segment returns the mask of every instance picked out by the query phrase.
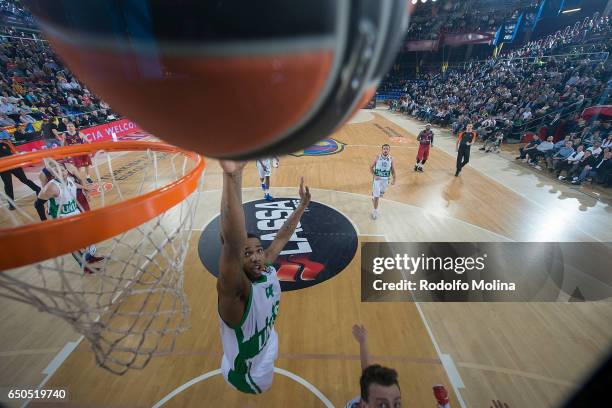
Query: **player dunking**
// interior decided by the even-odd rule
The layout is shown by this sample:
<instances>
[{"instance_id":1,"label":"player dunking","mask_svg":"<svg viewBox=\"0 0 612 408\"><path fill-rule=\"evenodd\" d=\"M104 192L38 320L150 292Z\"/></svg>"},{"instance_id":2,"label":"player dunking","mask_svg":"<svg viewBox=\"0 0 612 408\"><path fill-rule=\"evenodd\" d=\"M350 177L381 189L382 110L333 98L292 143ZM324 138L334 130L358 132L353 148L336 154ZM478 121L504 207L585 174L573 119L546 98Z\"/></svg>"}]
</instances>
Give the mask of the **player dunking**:
<instances>
[{"instance_id":1,"label":"player dunking","mask_svg":"<svg viewBox=\"0 0 612 408\"><path fill-rule=\"evenodd\" d=\"M63 145L73 145L87 143L87 142L81 132L76 130L75 124L72 122L68 122L66 126L67 126L67 131L63 133L62 140ZM92 165L91 158L90 154L83 154L85 155L75 156L70 159L73 163L79 170L84 168L86 177L88 183L93 183L89 171Z\"/></svg>"},{"instance_id":2,"label":"player dunking","mask_svg":"<svg viewBox=\"0 0 612 408\"><path fill-rule=\"evenodd\" d=\"M270 179L272 171L272 167L278 167L279 161L277 157L273 157L272 159L268 158L262 159L258 159L256 162L257 169L259 174L262 189L264 192L264 197L267 201L271 201L273 198L269 193L270 183Z\"/></svg>"},{"instance_id":3,"label":"player dunking","mask_svg":"<svg viewBox=\"0 0 612 408\"><path fill-rule=\"evenodd\" d=\"M48 180L38 195L38 199L43 203L48 200L48 207L47 211L49 216L54 219L69 217L82 213L77 202L77 189L85 189L85 187L76 182L75 178L68 172L65 165L60 163L58 167L55 171L43 170L43 174ZM86 249L73 252L72 255L85 273L93 273L92 264L102 261L105 258L93 256L96 250L95 245L90 245Z\"/></svg>"},{"instance_id":4,"label":"player dunking","mask_svg":"<svg viewBox=\"0 0 612 408\"><path fill-rule=\"evenodd\" d=\"M223 183L220 218L220 235L222 246L219 263L219 274L217 282L218 303L223 351L221 367L225 380L235 388L244 393L259 394L269 389L272 383L274 370L274 362L278 354L278 340L274 325L279 311L280 297L280 285L275 268L271 266L296 229L302 215L310 202L310 193L302 178L299 187L300 204L285 222L268 248L264 249L258 237L247 233L242 203L242 174L245 162L220 161L223 172Z\"/></svg>"},{"instance_id":5,"label":"player dunking","mask_svg":"<svg viewBox=\"0 0 612 408\"><path fill-rule=\"evenodd\" d=\"M382 154L377 155L370 167L371 172L373 176L372 192L373 198L373 210L371 215L374 220L378 217L378 212L379 198L383 196L389 184L389 178L391 178L391 185L395 183L396 176L393 159L390 155L390 145L386 144L382 144Z\"/></svg>"},{"instance_id":6,"label":"player dunking","mask_svg":"<svg viewBox=\"0 0 612 408\"><path fill-rule=\"evenodd\" d=\"M431 124L426 124L425 130L421 131L417 137L417 141L419 142L419 147L417 157L417 161L414 167L414 171L418 171L423 172L423 167L428 158L429 154L430 148L433 144L434 135L431 129Z\"/></svg>"}]
</instances>

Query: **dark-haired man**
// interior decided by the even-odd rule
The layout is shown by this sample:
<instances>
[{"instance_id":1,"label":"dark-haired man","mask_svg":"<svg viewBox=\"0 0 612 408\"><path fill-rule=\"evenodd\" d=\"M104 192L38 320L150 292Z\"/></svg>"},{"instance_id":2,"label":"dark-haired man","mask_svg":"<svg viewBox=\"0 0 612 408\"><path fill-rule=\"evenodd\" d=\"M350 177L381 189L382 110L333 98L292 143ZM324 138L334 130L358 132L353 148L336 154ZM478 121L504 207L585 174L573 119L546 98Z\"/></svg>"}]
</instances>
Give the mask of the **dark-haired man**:
<instances>
[{"instance_id":1,"label":"dark-haired man","mask_svg":"<svg viewBox=\"0 0 612 408\"><path fill-rule=\"evenodd\" d=\"M346 404L345 408L372 408L376 407L397 408L401 408L401 394L399 385L397 372L393 369L376 364L371 364L367 343L367 331L364 326L355 324L352 330L354 338L360 344L360 356L362 373L360 379L360 386L361 394Z\"/></svg>"},{"instance_id":2,"label":"dark-haired man","mask_svg":"<svg viewBox=\"0 0 612 408\"><path fill-rule=\"evenodd\" d=\"M242 174L245 162L220 161L223 172L223 185L220 218L221 241L222 245L219 264L219 274L217 282L218 303L223 351L221 367L225 380L235 388L244 393L259 394L270 388L273 378L274 362L278 354L278 341L274 325L279 310L280 298L280 285L275 269L271 266L296 229L300 219L310 201L310 193L302 177L299 188L300 204L285 222L268 248L264 249L258 237L247 233L242 203Z\"/></svg>"},{"instance_id":3,"label":"dark-haired man","mask_svg":"<svg viewBox=\"0 0 612 408\"><path fill-rule=\"evenodd\" d=\"M395 183L396 174L393 159L390 155L390 145L386 144L383 144L381 149L382 153L376 156L370 167L373 178L372 189L372 194L373 210L371 215L372 219L376 219L378 216L378 211L379 199L383 196L387 189L389 184L389 179L391 179L391 184Z\"/></svg>"},{"instance_id":4,"label":"dark-haired man","mask_svg":"<svg viewBox=\"0 0 612 408\"><path fill-rule=\"evenodd\" d=\"M473 125L468 122L465 132L460 132L457 139L456 146L457 156L455 177L459 176L462 169L469 161L471 146L475 142L477 137L477 133L473 131Z\"/></svg>"},{"instance_id":5,"label":"dark-haired man","mask_svg":"<svg viewBox=\"0 0 612 408\"><path fill-rule=\"evenodd\" d=\"M421 131L417 137L417 142L419 142L419 146L417 156L417 161L414 167L414 171L418 171L423 172L423 167L428 158L429 154L430 148L433 144L434 133L431 130L431 124L426 124L425 130Z\"/></svg>"}]
</instances>

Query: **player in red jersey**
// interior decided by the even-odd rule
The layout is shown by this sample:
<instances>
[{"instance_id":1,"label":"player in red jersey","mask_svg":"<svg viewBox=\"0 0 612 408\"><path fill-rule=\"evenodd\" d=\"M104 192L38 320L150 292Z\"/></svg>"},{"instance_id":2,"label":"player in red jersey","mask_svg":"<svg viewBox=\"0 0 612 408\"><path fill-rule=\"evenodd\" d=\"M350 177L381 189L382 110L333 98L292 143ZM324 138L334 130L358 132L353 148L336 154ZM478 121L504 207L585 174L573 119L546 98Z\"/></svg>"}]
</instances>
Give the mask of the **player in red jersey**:
<instances>
[{"instance_id":1,"label":"player in red jersey","mask_svg":"<svg viewBox=\"0 0 612 408\"><path fill-rule=\"evenodd\" d=\"M67 129L61 137L63 145L74 145L79 144L88 143L81 132L77 130L75 124L72 122L67 122ZM92 165L91 157L88 153L83 155L71 157L70 161L74 164L74 166L80 170L84 168L84 172L88 183L93 183L89 172Z\"/></svg>"},{"instance_id":2,"label":"player in red jersey","mask_svg":"<svg viewBox=\"0 0 612 408\"><path fill-rule=\"evenodd\" d=\"M419 142L419 147L417 157L417 161L414 167L414 171L418 171L423 172L423 167L428 158L430 148L433 144L434 135L431 129L431 125L427 123L425 130L421 131L417 137L417 141Z\"/></svg>"}]
</instances>

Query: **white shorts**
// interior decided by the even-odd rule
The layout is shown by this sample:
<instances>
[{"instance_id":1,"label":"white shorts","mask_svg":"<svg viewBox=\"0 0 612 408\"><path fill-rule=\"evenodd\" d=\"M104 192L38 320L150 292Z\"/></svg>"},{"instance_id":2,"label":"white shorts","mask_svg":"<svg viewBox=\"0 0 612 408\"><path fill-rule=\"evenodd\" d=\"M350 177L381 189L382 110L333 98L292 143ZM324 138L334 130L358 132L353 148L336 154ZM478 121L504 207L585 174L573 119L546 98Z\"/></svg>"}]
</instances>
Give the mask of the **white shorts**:
<instances>
[{"instance_id":1,"label":"white shorts","mask_svg":"<svg viewBox=\"0 0 612 408\"><path fill-rule=\"evenodd\" d=\"M378 198L383 196L387 189L389 184L389 179L387 178L382 178L376 179L376 175L375 177L372 186L372 193L373 197Z\"/></svg>"},{"instance_id":2,"label":"white shorts","mask_svg":"<svg viewBox=\"0 0 612 408\"><path fill-rule=\"evenodd\" d=\"M276 331L273 329L263 355L259 356L255 363L252 364L248 373L245 379L246 384L251 388L248 392L257 394L262 393L269 389L272 384L274 373L274 363L278 356L278 337ZM229 381L228 376L233 364L229 362L225 355L223 355L221 365L222 374L227 383L239 391L244 392Z\"/></svg>"},{"instance_id":3,"label":"white shorts","mask_svg":"<svg viewBox=\"0 0 612 408\"><path fill-rule=\"evenodd\" d=\"M270 159L265 159L267 160L256 160L256 164L260 178L269 177L271 176L271 163Z\"/></svg>"}]
</instances>

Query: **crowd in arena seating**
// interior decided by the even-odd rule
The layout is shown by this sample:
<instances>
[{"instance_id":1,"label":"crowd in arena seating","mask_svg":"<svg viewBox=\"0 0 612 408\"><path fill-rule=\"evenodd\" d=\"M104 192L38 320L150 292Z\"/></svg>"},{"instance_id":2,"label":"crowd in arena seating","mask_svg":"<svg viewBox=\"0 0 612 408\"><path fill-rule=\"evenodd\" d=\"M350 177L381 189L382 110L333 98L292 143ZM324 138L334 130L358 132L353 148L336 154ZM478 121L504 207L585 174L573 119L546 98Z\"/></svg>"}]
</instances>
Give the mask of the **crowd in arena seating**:
<instances>
[{"instance_id":1,"label":"crowd in arena seating","mask_svg":"<svg viewBox=\"0 0 612 408\"><path fill-rule=\"evenodd\" d=\"M534 135L532 140L525 146L520 149L520 155L515 158L528 162L533 166L541 169L540 162L552 173L561 180L567 180L575 184L581 184L590 176L594 181L610 185L612 173L612 133L610 122L603 122L596 120L591 126L585 129L587 135L579 135L574 131L555 143L553 137L549 136L544 140L540 140L539 135Z\"/></svg>"},{"instance_id":2,"label":"crowd in arena seating","mask_svg":"<svg viewBox=\"0 0 612 408\"><path fill-rule=\"evenodd\" d=\"M22 7L19 2L6 0L0 0L0 17L4 19L8 18L10 22L18 23L25 26L35 26L35 23L34 19L29 12Z\"/></svg>"},{"instance_id":3,"label":"crowd in arena seating","mask_svg":"<svg viewBox=\"0 0 612 408\"><path fill-rule=\"evenodd\" d=\"M63 66L47 43L43 41L26 40L9 36L0 36L0 125L3 138L12 137L16 142L33 140L42 136L52 138L54 133L45 132L45 123L55 124L61 132L67 122L72 120L78 128L86 127L106 122L115 118L108 105L99 99L73 77L69 70Z\"/></svg>"},{"instance_id":4,"label":"crowd in arena seating","mask_svg":"<svg viewBox=\"0 0 612 408\"><path fill-rule=\"evenodd\" d=\"M610 149L610 123L597 120L587 122L579 117L583 109L592 105L606 105L611 103L612 73L609 64L605 64L603 59L587 54L552 56L547 54L556 50L560 44L566 45L582 41L587 35L582 31L571 30L559 37L557 33L541 42L531 43L507 55L515 58L491 58L487 61L473 62L462 68L450 69L443 75L428 75L416 80L403 80L395 73L388 83L396 86L400 82L404 87L402 97L391 102L390 108L440 126L450 126L454 133L463 129L467 123L472 123L482 139L488 141L514 136L521 138L527 129L539 130L543 138L551 137L555 140L563 139L565 135L571 139L574 152L580 144L584 150L595 149L590 160L605 157L605 149ZM547 141L529 147L532 153L522 158L541 169L543 165L551 171L568 171L568 176L557 175L578 183L583 181L582 172L586 165L581 154L579 165L567 167L568 151L561 142L552 148ZM612 31L611 20L596 16L578 26L602 34L608 39ZM610 183L609 176L597 180ZM602 47L607 50L609 40Z\"/></svg>"},{"instance_id":5,"label":"crowd in arena seating","mask_svg":"<svg viewBox=\"0 0 612 408\"><path fill-rule=\"evenodd\" d=\"M592 17L586 18L581 22L577 22L572 26L567 26L566 28L539 40L531 41L527 43L519 49L511 50L503 54L503 58L536 57L554 54L564 47L569 45L578 44L582 46L579 52L590 52L605 51L608 46L607 41L597 41L593 43L593 47L588 47L588 39L596 39L600 36L604 39L608 38L611 31L612 22L609 16L601 16L596 12Z\"/></svg>"},{"instance_id":6,"label":"crowd in arena seating","mask_svg":"<svg viewBox=\"0 0 612 408\"><path fill-rule=\"evenodd\" d=\"M419 4L412 16L405 38L409 40L428 40L437 39L441 33L472 32L494 32L503 22L517 13L516 9L509 8L502 4L497 7L492 3L481 4L477 1L465 1L461 2L455 2ZM517 7L525 3L529 1L523 1L516 5Z\"/></svg>"},{"instance_id":7,"label":"crowd in arena seating","mask_svg":"<svg viewBox=\"0 0 612 408\"><path fill-rule=\"evenodd\" d=\"M410 114L420 119L445 126L452 125L455 132L469 121L488 133L499 130L507 134L514 128L536 119L547 119L546 123L554 128L562 124L561 118L570 112L578 111L595 101L601 103L610 73L601 62L588 60L574 61L566 57L559 57L533 62L520 59L512 60L491 60L481 63L474 63L466 70L450 70L445 77L437 77L421 82L414 82L405 87L406 95L397 102L399 110Z\"/></svg>"}]
</instances>

